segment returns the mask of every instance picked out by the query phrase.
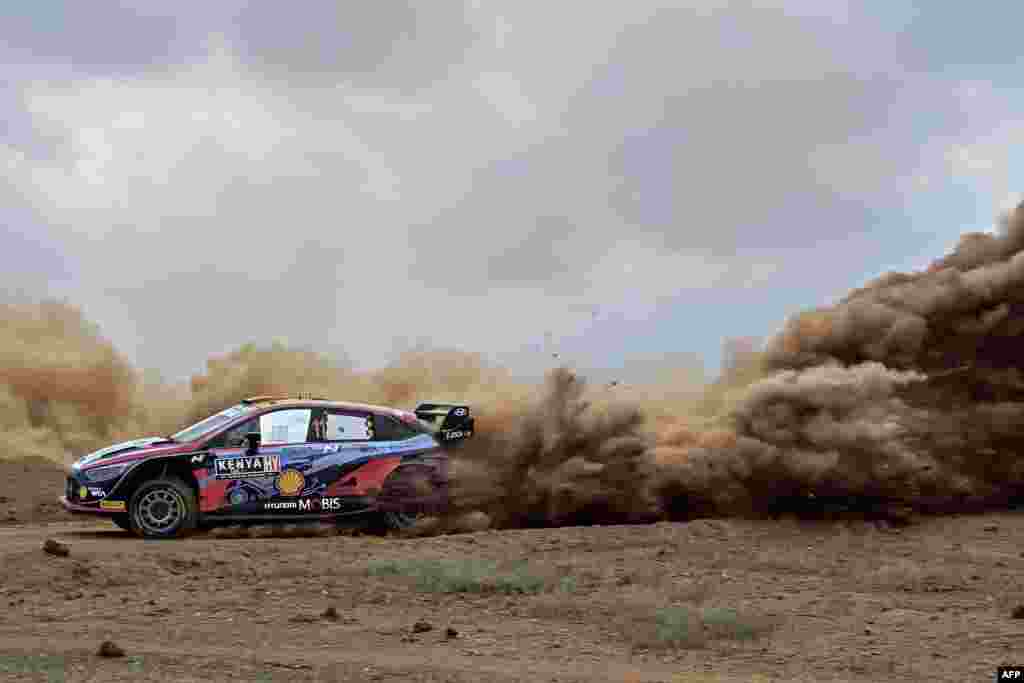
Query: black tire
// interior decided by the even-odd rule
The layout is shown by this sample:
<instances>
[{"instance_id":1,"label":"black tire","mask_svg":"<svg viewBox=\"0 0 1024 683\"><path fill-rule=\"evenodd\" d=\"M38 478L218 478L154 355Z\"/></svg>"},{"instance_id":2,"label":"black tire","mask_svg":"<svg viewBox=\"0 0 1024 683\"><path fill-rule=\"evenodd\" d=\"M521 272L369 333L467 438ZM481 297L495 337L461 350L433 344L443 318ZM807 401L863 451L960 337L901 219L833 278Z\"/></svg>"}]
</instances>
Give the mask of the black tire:
<instances>
[{"instance_id":1,"label":"black tire","mask_svg":"<svg viewBox=\"0 0 1024 683\"><path fill-rule=\"evenodd\" d=\"M378 512L379 525L386 530L401 531L411 528L419 518L419 515L399 512Z\"/></svg>"},{"instance_id":2,"label":"black tire","mask_svg":"<svg viewBox=\"0 0 1024 683\"><path fill-rule=\"evenodd\" d=\"M126 513L114 515L111 519L116 526L126 531L132 531L130 516Z\"/></svg>"},{"instance_id":3,"label":"black tire","mask_svg":"<svg viewBox=\"0 0 1024 683\"><path fill-rule=\"evenodd\" d=\"M181 537L191 532L196 528L198 520L198 502L194 490L178 478L169 477L150 480L140 485L131 496L128 507L131 529L136 535L146 538L160 539Z\"/></svg>"}]
</instances>

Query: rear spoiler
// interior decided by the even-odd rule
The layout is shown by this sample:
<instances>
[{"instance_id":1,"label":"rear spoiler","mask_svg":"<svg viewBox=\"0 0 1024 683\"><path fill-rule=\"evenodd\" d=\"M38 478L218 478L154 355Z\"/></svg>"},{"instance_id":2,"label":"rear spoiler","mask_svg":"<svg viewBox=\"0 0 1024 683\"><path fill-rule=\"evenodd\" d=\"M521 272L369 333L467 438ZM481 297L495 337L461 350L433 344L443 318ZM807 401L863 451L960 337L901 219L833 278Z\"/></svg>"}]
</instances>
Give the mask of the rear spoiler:
<instances>
[{"instance_id":1,"label":"rear spoiler","mask_svg":"<svg viewBox=\"0 0 1024 683\"><path fill-rule=\"evenodd\" d=\"M433 428L435 434L442 443L447 443L462 440L472 436L474 428L474 419L470 414L469 406L465 405L433 403L422 403L413 411L419 419Z\"/></svg>"}]
</instances>

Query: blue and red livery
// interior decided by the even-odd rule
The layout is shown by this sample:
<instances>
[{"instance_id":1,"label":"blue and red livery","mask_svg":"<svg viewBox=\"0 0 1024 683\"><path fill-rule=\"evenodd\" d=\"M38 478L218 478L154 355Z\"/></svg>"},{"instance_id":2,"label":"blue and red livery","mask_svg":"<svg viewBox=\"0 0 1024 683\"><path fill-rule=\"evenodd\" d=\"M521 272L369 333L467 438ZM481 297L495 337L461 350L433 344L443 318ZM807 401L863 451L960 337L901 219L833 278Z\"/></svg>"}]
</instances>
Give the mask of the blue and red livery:
<instances>
[{"instance_id":1,"label":"blue and red livery","mask_svg":"<svg viewBox=\"0 0 1024 683\"><path fill-rule=\"evenodd\" d=\"M196 528L220 524L353 518L375 520L390 528L406 528L418 513L441 511L448 501L448 449L472 435L474 424L467 405L424 403L411 412L382 406L307 398L255 397L240 402L170 436L142 438L110 446L80 458L71 466L61 504L71 513L107 516L119 526L146 538L181 537Z\"/></svg>"}]
</instances>

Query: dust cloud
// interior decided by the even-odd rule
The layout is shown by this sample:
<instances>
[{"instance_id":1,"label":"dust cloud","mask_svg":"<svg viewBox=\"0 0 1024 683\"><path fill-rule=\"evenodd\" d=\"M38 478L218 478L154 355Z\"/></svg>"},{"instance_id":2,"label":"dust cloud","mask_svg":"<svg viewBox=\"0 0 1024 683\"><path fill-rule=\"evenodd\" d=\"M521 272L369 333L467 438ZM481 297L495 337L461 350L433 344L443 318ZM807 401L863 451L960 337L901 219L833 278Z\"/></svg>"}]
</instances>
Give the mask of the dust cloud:
<instances>
[{"instance_id":1,"label":"dust cloud","mask_svg":"<svg viewBox=\"0 0 1024 683\"><path fill-rule=\"evenodd\" d=\"M526 382L475 354L441 350L410 351L380 370L360 371L312 351L250 345L208 360L206 370L181 387L135 370L82 314L69 303L11 304L0 307L0 441L5 459L41 455L63 465L83 453L116 440L168 432L253 394L299 393L407 407L424 400L468 402L477 416L477 435L454 453L450 520L455 524L496 527L631 522L721 514L776 514L792 510L871 509L896 505L925 510L949 510L1016 501L1024 491L1024 461L1019 427L1024 421L1024 384L1017 341L1024 330L1024 206L1002 218L997 234L967 233L953 251L921 272L885 274L830 306L798 314L763 346L752 340L728 341L722 375L707 382L690 368L664 368L668 382L593 382L565 367L552 368L542 384Z\"/></svg>"},{"instance_id":2,"label":"dust cloud","mask_svg":"<svg viewBox=\"0 0 1024 683\"><path fill-rule=\"evenodd\" d=\"M1017 433L1024 411L1024 387L1019 368L1021 353L1015 342L1024 328L1024 205L1001 219L998 234L972 233L963 236L955 250L920 273L889 273L850 293L837 304L795 316L768 344L760 359L762 378L749 384L727 412L731 427L714 444L706 433L663 434L653 452L665 479L659 490L669 506L725 512L767 512L796 507L881 507L899 504L927 511L1016 502L1024 491L1024 461L1018 455L1022 441Z\"/></svg>"}]
</instances>

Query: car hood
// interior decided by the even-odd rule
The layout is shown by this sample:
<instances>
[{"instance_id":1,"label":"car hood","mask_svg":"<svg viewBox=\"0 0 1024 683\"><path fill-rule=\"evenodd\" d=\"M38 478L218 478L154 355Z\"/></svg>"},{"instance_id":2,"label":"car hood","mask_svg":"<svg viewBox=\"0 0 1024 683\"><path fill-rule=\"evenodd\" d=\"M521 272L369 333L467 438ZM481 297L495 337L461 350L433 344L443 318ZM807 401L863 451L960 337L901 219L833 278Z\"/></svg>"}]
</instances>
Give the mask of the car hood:
<instances>
[{"instance_id":1,"label":"car hood","mask_svg":"<svg viewBox=\"0 0 1024 683\"><path fill-rule=\"evenodd\" d=\"M107 464L113 464L126 461L122 456L134 456L130 459L147 456L158 452L171 451L182 446L161 436L149 436L112 445L88 454L74 462L72 469L77 470L94 466L100 463ZM163 447L157 447L156 444L163 444Z\"/></svg>"}]
</instances>

